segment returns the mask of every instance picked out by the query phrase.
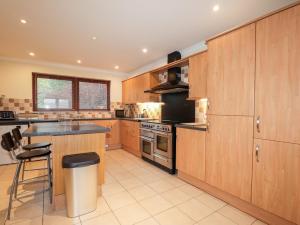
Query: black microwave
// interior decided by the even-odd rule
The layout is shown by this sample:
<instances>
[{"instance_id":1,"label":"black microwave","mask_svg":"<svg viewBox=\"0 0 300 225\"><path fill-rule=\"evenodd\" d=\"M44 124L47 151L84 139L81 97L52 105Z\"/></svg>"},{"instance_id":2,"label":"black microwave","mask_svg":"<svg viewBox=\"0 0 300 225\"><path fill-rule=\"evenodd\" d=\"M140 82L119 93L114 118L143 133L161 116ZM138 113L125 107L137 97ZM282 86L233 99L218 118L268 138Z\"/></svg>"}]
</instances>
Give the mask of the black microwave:
<instances>
[{"instance_id":1,"label":"black microwave","mask_svg":"<svg viewBox=\"0 0 300 225\"><path fill-rule=\"evenodd\" d=\"M115 112L115 117L118 118L124 118L125 116L125 110L123 109L116 109Z\"/></svg>"}]
</instances>

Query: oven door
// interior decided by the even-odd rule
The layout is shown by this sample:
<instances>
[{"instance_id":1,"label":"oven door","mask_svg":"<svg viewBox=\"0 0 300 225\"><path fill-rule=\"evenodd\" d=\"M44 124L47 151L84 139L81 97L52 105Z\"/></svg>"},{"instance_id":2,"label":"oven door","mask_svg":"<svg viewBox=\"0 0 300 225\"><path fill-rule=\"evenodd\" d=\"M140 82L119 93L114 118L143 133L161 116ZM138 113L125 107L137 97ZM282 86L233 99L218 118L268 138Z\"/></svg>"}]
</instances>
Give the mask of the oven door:
<instances>
[{"instance_id":1,"label":"oven door","mask_svg":"<svg viewBox=\"0 0 300 225\"><path fill-rule=\"evenodd\" d=\"M155 159L153 158L153 154L154 140L150 138L141 136L140 138L140 142L141 148L142 156L151 160Z\"/></svg>"},{"instance_id":2,"label":"oven door","mask_svg":"<svg viewBox=\"0 0 300 225\"><path fill-rule=\"evenodd\" d=\"M172 133L167 133L155 131L154 151L154 154L158 154L162 156L166 157L170 159L172 158Z\"/></svg>"}]
</instances>

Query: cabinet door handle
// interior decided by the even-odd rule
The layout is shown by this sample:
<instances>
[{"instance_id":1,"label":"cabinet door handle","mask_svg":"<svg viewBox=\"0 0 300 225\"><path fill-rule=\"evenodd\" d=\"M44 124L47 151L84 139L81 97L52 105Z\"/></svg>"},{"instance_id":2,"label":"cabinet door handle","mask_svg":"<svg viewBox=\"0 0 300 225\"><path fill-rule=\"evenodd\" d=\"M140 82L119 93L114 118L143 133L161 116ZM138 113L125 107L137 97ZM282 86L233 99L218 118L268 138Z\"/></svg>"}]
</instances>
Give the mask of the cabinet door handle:
<instances>
[{"instance_id":1,"label":"cabinet door handle","mask_svg":"<svg viewBox=\"0 0 300 225\"><path fill-rule=\"evenodd\" d=\"M210 103L208 98L207 101L207 112L210 108Z\"/></svg>"},{"instance_id":2,"label":"cabinet door handle","mask_svg":"<svg viewBox=\"0 0 300 225\"><path fill-rule=\"evenodd\" d=\"M257 116L256 123L256 128L258 133L260 133L260 122L261 124L260 116Z\"/></svg>"},{"instance_id":3,"label":"cabinet door handle","mask_svg":"<svg viewBox=\"0 0 300 225\"><path fill-rule=\"evenodd\" d=\"M207 128L206 129L209 134L210 128L210 123L207 119L207 126L206 124Z\"/></svg>"},{"instance_id":4,"label":"cabinet door handle","mask_svg":"<svg viewBox=\"0 0 300 225\"><path fill-rule=\"evenodd\" d=\"M259 144L256 144L255 150L256 160L258 163L259 161L259 154L260 148Z\"/></svg>"}]
</instances>

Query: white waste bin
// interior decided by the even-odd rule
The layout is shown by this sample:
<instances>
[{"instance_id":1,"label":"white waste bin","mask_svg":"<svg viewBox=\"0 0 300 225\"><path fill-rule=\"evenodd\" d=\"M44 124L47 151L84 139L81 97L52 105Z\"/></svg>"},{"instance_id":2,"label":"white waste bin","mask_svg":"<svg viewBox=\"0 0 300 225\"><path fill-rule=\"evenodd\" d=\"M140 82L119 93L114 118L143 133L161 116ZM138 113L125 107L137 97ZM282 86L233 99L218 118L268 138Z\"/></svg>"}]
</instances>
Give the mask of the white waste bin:
<instances>
[{"instance_id":1,"label":"white waste bin","mask_svg":"<svg viewBox=\"0 0 300 225\"><path fill-rule=\"evenodd\" d=\"M63 157L62 162L64 173L65 192L66 198L67 213L68 217L76 217L93 211L97 209L98 170L98 166L100 162L99 154L93 152L86 153L67 155Z\"/></svg>"}]
</instances>

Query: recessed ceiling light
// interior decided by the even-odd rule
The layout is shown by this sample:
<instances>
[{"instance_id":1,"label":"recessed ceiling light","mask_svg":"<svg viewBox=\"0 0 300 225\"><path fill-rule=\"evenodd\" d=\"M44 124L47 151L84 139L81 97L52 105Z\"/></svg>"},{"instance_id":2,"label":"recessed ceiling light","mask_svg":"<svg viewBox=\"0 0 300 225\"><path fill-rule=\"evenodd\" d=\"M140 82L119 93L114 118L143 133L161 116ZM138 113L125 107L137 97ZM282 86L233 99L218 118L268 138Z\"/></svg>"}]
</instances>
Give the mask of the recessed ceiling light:
<instances>
[{"instance_id":1,"label":"recessed ceiling light","mask_svg":"<svg viewBox=\"0 0 300 225\"><path fill-rule=\"evenodd\" d=\"M143 53L147 53L148 51L148 49L147 48L143 48L142 51Z\"/></svg>"},{"instance_id":2,"label":"recessed ceiling light","mask_svg":"<svg viewBox=\"0 0 300 225\"><path fill-rule=\"evenodd\" d=\"M117 70L119 69L119 66L117 65L116 64L114 68Z\"/></svg>"},{"instance_id":3,"label":"recessed ceiling light","mask_svg":"<svg viewBox=\"0 0 300 225\"><path fill-rule=\"evenodd\" d=\"M220 8L218 4L217 4L213 6L213 11L215 12L219 11Z\"/></svg>"},{"instance_id":4,"label":"recessed ceiling light","mask_svg":"<svg viewBox=\"0 0 300 225\"><path fill-rule=\"evenodd\" d=\"M80 60L75 61L79 64L81 64L83 62Z\"/></svg>"},{"instance_id":5,"label":"recessed ceiling light","mask_svg":"<svg viewBox=\"0 0 300 225\"><path fill-rule=\"evenodd\" d=\"M96 40L97 38L98 37L94 36L93 35L92 40Z\"/></svg>"},{"instance_id":6,"label":"recessed ceiling light","mask_svg":"<svg viewBox=\"0 0 300 225\"><path fill-rule=\"evenodd\" d=\"M33 57L34 55L35 57L35 53L34 52L30 52L29 55Z\"/></svg>"},{"instance_id":7,"label":"recessed ceiling light","mask_svg":"<svg viewBox=\"0 0 300 225\"><path fill-rule=\"evenodd\" d=\"M19 21L23 24L26 24L28 22L24 19L22 19Z\"/></svg>"}]
</instances>

